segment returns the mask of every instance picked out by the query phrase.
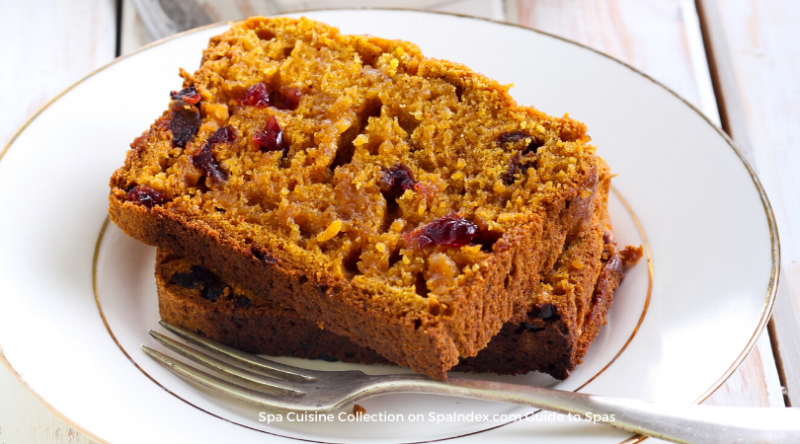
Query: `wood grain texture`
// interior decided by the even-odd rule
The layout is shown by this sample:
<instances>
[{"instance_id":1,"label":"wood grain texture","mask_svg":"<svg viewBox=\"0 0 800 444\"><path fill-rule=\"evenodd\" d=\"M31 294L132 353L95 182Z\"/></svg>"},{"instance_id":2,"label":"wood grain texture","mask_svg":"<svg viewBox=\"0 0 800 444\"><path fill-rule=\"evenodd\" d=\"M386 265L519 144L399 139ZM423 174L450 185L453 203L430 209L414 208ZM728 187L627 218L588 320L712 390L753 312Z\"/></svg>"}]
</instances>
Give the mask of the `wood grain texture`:
<instances>
[{"instance_id":1,"label":"wood grain texture","mask_svg":"<svg viewBox=\"0 0 800 444\"><path fill-rule=\"evenodd\" d=\"M0 142L4 144L24 122L45 103L81 77L112 60L115 52L116 20L114 2L107 0L44 0L36 2L23 2L12 0L0 0L0 40L13 43L5 48L0 70ZM53 414L22 386L4 365L0 365L0 444L88 444L93 442Z\"/></svg>"},{"instance_id":2,"label":"wood grain texture","mask_svg":"<svg viewBox=\"0 0 800 444\"><path fill-rule=\"evenodd\" d=\"M718 390L703 403L707 405L732 406L783 407L785 406L779 378L768 332L765 330L759 339L756 346L744 362Z\"/></svg>"},{"instance_id":3,"label":"wood grain texture","mask_svg":"<svg viewBox=\"0 0 800 444\"><path fill-rule=\"evenodd\" d=\"M707 65L698 65L698 57L693 52L703 43L695 40L700 36L693 3L685 0L600 0L593 2L550 0L508 0L506 8L510 20L584 44L630 64L670 88L703 112L714 122L720 122L716 107L704 102L703 97L708 94L703 85L711 85L711 77ZM707 400L707 404L738 406L783 406L779 378L766 331L754 350L729 380Z\"/></svg>"},{"instance_id":4,"label":"wood grain texture","mask_svg":"<svg viewBox=\"0 0 800 444\"><path fill-rule=\"evenodd\" d=\"M440 2L432 7L424 8L429 10L468 15L500 21L506 20L505 7L503 0L466 0L455 2Z\"/></svg>"},{"instance_id":5,"label":"wood grain texture","mask_svg":"<svg viewBox=\"0 0 800 444\"><path fill-rule=\"evenodd\" d=\"M694 66L687 31L683 20L681 6L684 0L601 0L589 2L574 0L508 0L506 9L511 20L523 25L564 37L591 47L632 65L669 87L698 108L703 109L701 84L710 82L707 65ZM706 112L712 120L717 119L715 106ZM699 78L695 73L702 73L706 78Z\"/></svg>"},{"instance_id":6,"label":"wood grain texture","mask_svg":"<svg viewBox=\"0 0 800 444\"><path fill-rule=\"evenodd\" d=\"M0 98L4 105L0 109L0 142L4 144L24 121L50 99L78 79L114 58L116 25L114 3L108 0L43 0L34 4L12 0L0 0L0 34L5 42L14 42L7 46L0 64Z\"/></svg>"},{"instance_id":7,"label":"wood grain texture","mask_svg":"<svg viewBox=\"0 0 800 444\"><path fill-rule=\"evenodd\" d=\"M235 21L252 16L262 15L266 16L295 11L314 9L358 7L424 9L463 14L499 20L505 20L503 0L374 0L370 1L356 0L241 0L234 2L226 0L207 0L200 3L213 22ZM126 54L146 44L152 42L130 0L123 0L121 39L121 54Z\"/></svg>"},{"instance_id":8,"label":"wood grain texture","mask_svg":"<svg viewBox=\"0 0 800 444\"><path fill-rule=\"evenodd\" d=\"M724 107L730 133L739 145L743 147L757 171L773 207L780 235L782 259L780 282L771 328L773 332L789 403L800 407L800 229L800 135L798 121L800 117L800 85L797 80L800 76L800 27L796 26L800 18L800 3L776 0L702 0L699 5L703 8L714 60L718 69L717 83L724 96Z\"/></svg>"}]
</instances>

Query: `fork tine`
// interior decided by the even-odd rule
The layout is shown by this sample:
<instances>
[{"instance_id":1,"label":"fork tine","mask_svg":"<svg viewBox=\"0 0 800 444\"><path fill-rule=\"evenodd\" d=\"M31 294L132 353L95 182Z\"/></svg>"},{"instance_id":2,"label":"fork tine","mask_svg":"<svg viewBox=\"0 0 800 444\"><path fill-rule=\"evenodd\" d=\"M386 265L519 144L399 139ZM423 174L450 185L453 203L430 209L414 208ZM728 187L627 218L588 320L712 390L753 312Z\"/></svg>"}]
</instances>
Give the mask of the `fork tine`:
<instances>
[{"instance_id":1,"label":"fork tine","mask_svg":"<svg viewBox=\"0 0 800 444\"><path fill-rule=\"evenodd\" d=\"M260 393L251 389L237 385L208 374L169 357L143 344L141 349L167 369L175 373L210 389L242 401L258 405L272 410L287 411L315 410L302 407L297 401L286 402L284 397Z\"/></svg>"},{"instance_id":2,"label":"fork tine","mask_svg":"<svg viewBox=\"0 0 800 444\"><path fill-rule=\"evenodd\" d=\"M222 373L242 383L253 390L263 393L294 397L304 396L305 393L297 390L292 382L263 376L253 372L235 366L220 360L207 354L184 345L157 332L150 330L149 334L159 342L170 349L191 360L199 364Z\"/></svg>"},{"instance_id":3,"label":"fork tine","mask_svg":"<svg viewBox=\"0 0 800 444\"><path fill-rule=\"evenodd\" d=\"M304 375L300 372L312 372L310 371L264 359L251 354L245 353L235 349L203 337L195 333L160 320L159 324L173 333L189 342L202 347L208 350L214 354L222 355L228 358L241 363L257 371L288 380L299 382L313 382L318 379L314 377Z\"/></svg>"}]
</instances>

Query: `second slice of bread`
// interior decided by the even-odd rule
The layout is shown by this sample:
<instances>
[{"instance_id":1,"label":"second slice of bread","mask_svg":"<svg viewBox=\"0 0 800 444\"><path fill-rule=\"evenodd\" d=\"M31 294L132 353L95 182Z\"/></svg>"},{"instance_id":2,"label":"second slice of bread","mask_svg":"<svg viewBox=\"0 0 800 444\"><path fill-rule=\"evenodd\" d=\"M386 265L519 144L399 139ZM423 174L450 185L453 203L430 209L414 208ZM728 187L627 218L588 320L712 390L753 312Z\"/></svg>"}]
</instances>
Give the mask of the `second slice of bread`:
<instances>
[{"instance_id":1,"label":"second slice of bread","mask_svg":"<svg viewBox=\"0 0 800 444\"><path fill-rule=\"evenodd\" d=\"M613 240L606 202L608 179L601 184L591 224L582 232L569 241L554 267L537 287L534 307L524 318L507 322L502 329L476 357L463 359L451 370L479 373L518 374L537 370L563 380L579 364L602 326L616 289L623 277L622 262ZM255 294L240 285L225 282L193 261L159 249L155 271L161 319L172 324L204 335L216 341L252 353L368 364L394 364L368 347L362 346L311 321L304 319L297 311L279 304L267 294Z\"/></svg>"}]
</instances>

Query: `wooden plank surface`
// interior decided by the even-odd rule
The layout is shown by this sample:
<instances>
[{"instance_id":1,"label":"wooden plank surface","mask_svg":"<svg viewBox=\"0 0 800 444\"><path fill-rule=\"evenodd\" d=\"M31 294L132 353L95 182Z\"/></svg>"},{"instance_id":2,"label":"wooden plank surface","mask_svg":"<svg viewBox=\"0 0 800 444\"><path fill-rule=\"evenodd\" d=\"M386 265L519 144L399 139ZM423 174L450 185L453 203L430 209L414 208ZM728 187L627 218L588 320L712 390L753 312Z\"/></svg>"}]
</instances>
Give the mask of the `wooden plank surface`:
<instances>
[{"instance_id":1,"label":"wooden plank surface","mask_svg":"<svg viewBox=\"0 0 800 444\"><path fill-rule=\"evenodd\" d=\"M4 51L3 61L0 65L0 99L4 104L0 109L0 141L3 145L26 119L55 95L83 76L112 60L115 54L116 21L114 3L107 0L43 0L35 5L14 0L0 0L0 35L3 41L11 43Z\"/></svg>"},{"instance_id":2,"label":"wooden plank surface","mask_svg":"<svg viewBox=\"0 0 800 444\"><path fill-rule=\"evenodd\" d=\"M674 0L602 0L587 2L577 0L540 0L536 1L508 0L507 5L509 20L584 44L628 63L656 79L705 112L709 118L716 121L718 114L713 99L710 104L702 102L703 93L702 86L710 84L710 75L703 59L700 66L693 65L689 36L682 17L682 5L686 1Z\"/></svg>"},{"instance_id":3,"label":"wooden plank surface","mask_svg":"<svg viewBox=\"0 0 800 444\"><path fill-rule=\"evenodd\" d=\"M798 123L800 116L800 43L800 3L780 0L701 0L714 60L718 69L717 82L726 99L724 109L730 132L737 143L745 148L770 199L776 218L781 241L782 265L779 288L771 327L789 403L800 407L800 229L800 129Z\"/></svg>"},{"instance_id":4,"label":"wooden plank surface","mask_svg":"<svg viewBox=\"0 0 800 444\"><path fill-rule=\"evenodd\" d=\"M637 68L673 90L706 114L713 122L721 122L715 103L708 103L708 86L712 83L708 65L699 65L693 51L703 51L700 39L699 24L693 2L685 0L600 0L592 2L545 0L534 1L508 0L507 9L510 18L521 24L576 41L615 57ZM727 382L705 402L715 405L784 407L778 374L768 336L765 331L754 350Z\"/></svg>"},{"instance_id":5,"label":"wooden plank surface","mask_svg":"<svg viewBox=\"0 0 800 444\"><path fill-rule=\"evenodd\" d=\"M299 11L311 9L340 8L364 6L390 8L425 9L463 14L499 20L505 20L504 0L462 0L458 1L436 0L374 0L367 2L360 0L275 0L271 1L255 0L242 0L234 2L223 0L207 0L201 3L205 11L214 22L236 21L252 16L261 15L265 16L294 11ZM152 41L147 33L130 0L123 0L121 39L121 54L126 54Z\"/></svg>"},{"instance_id":6,"label":"wooden plank surface","mask_svg":"<svg viewBox=\"0 0 800 444\"><path fill-rule=\"evenodd\" d=\"M12 43L6 47L0 69L0 142L2 147L20 125L49 100L78 79L112 60L115 54L116 19L115 2L107 0L44 0L33 3L14 0L0 0L0 40ZM53 414L26 390L5 366L0 365L0 444L87 444L93 442Z\"/></svg>"}]
</instances>

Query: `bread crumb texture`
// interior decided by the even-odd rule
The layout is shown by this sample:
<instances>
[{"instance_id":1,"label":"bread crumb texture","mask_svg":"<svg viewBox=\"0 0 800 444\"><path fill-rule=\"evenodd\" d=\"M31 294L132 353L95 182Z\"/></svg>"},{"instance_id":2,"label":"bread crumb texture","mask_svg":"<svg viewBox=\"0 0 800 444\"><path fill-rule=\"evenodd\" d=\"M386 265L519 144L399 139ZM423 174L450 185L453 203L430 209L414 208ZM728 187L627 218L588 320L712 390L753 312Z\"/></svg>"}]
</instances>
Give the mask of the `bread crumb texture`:
<instances>
[{"instance_id":1,"label":"bread crumb texture","mask_svg":"<svg viewBox=\"0 0 800 444\"><path fill-rule=\"evenodd\" d=\"M211 39L196 73L181 72L184 90L174 92L168 111L132 144L124 166L112 176L112 191L122 199L134 186L162 193L166 210L204 223L217 232L230 234L310 275L392 290L392 294L413 305L424 299L443 301L486 263L504 234L542 219L550 204L576 198L582 183L598 163L583 124L567 117L556 118L515 103L506 87L461 65L424 57L413 43L369 36L343 35L335 28L308 19L252 18ZM448 215L467 222L472 233L467 243L408 242L410 232L432 237L423 229Z\"/></svg>"}]
</instances>

